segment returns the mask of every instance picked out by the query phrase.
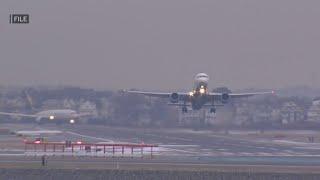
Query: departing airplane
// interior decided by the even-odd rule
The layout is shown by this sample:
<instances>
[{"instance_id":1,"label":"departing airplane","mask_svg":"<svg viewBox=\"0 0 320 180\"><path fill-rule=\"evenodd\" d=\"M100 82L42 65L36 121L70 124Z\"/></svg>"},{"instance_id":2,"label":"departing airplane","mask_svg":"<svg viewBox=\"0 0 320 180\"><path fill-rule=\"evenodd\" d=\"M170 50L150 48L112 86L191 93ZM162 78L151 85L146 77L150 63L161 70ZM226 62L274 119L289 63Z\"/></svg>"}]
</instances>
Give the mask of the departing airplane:
<instances>
[{"instance_id":1,"label":"departing airplane","mask_svg":"<svg viewBox=\"0 0 320 180\"><path fill-rule=\"evenodd\" d=\"M198 110L205 106L210 107L210 112L215 114L216 110L216 106L222 106L227 103L230 99L248 97L256 95L269 94L273 94L275 91L267 92L241 93L224 93L208 92L208 86L209 76L204 73L199 73L195 76L194 85L194 89L189 92L180 92L166 93L156 92L134 91L124 91L132 94L141 94L146 96L164 98L169 98L170 100L169 105L182 106L182 112L187 112L187 106L191 106L193 110ZM221 102L221 104L216 104L216 101Z\"/></svg>"},{"instance_id":2,"label":"departing airplane","mask_svg":"<svg viewBox=\"0 0 320 180\"><path fill-rule=\"evenodd\" d=\"M14 113L4 112L0 112L0 115L17 116L25 117L29 117L36 118L36 121L39 122L43 119L52 120L69 120L69 123L73 124L74 122L75 124L75 119L77 119L83 116L87 116L91 114L86 113L80 114L73 110L67 109L56 109L54 110L49 110L41 111L35 114L30 114Z\"/></svg>"}]
</instances>

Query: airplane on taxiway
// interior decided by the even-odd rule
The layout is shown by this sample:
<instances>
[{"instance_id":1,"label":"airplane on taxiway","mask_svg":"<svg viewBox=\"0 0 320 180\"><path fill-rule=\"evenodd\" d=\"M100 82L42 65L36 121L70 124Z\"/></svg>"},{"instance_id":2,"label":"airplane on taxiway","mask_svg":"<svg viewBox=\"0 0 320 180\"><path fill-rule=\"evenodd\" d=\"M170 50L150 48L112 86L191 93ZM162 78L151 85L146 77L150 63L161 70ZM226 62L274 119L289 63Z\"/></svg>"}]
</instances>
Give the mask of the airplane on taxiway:
<instances>
[{"instance_id":1,"label":"airplane on taxiway","mask_svg":"<svg viewBox=\"0 0 320 180\"><path fill-rule=\"evenodd\" d=\"M23 93L25 93L27 98L27 102L31 105L32 109L37 112L33 114L28 114L12 112L0 112L0 115L4 115L16 117L27 117L36 118L34 119L38 122L41 122L41 120L52 120L50 121L57 120L65 120L69 121L69 123L73 124L77 121L75 120L78 119L84 116L88 116L91 114L89 113L79 113L74 110L68 109L60 109L42 110L43 111L35 110L35 108L33 106L32 99L26 91Z\"/></svg>"},{"instance_id":2,"label":"airplane on taxiway","mask_svg":"<svg viewBox=\"0 0 320 180\"><path fill-rule=\"evenodd\" d=\"M46 119L49 120L68 120L71 124L75 123L76 119L77 119L83 116L87 116L90 114L84 113L85 114L78 113L74 110L68 109L54 109L52 110L47 110L41 111L37 113L33 114L12 113L8 112L0 112L0 115L17 116L26 117L30 117L35 118L37 122L42 122L40 121Z\"/></svg>"}]
</instances>

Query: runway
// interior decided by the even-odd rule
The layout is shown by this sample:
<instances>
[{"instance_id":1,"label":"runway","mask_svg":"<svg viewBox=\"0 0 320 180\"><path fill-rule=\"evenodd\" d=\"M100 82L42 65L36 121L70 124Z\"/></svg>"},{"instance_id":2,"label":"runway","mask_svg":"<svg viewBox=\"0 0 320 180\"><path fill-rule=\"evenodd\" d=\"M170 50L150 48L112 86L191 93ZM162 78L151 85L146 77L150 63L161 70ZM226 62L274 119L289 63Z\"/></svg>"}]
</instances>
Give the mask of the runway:
<instances>
[{"instance_id":1,"label":"runway","mask_svg":"<svg viewBox=\"0 0 320 180\"><path fill-rule=\"evenodd\" d=\"M161 129L131 128L84 125L70 126L72 125L58 126L54 125L26 126L16 126L17 129L30 130L34 129L41 130L58 130L64 132L61 134L47 136L49 141L62 142L66 140L76 141L80 139L83 141L96 143L103 142L107 142L118 143L122 142L129 143L135 143L158 144L159 148L152 162L162 163L185 164L213 164L236 165L276 165L285 166L289 165L296 166L320 166L320 144L316 142L315 143L299 142L294 139L279 139L248 135L244 133L241 135L224 134L210 131L194 131L186 129L169 129L165 128ZM25 154L22 147L13 148L8 146L0 148L0 160L11 155L16 157L31 156L35 154ZM0 136L0 141L12 138L12 136ZM299 138L304 134L298 134ZM101 157L104 160L109 157ZM139 160L135 159L136 163Z\"/></svg>"},{"instance_id":2,"label":"runway","mask_svg":"<svg viewBox=\"0 0 320 180\"><path fill-rule=\"evenodd\" d=\"M73 132L101 138L112 139L113 141L132 142L140 143L142 142L152 144L159 144L160 147L164 147L164 150L168 150L167 155L199 156L276 156L320 156L320 144L314 143L313 144L309 143L302 144L296 143L289 143L282 141L277 141L273 139L251 139L240 137L236 137L228 135L218 135L213 133L178 130L169 130L165 129L161 130L153 129L133 129L104 127L90 127L80 127L69 129L67 129Z\"/></svg>"},{"instance_id":3,"label":"runway","mask_svg":"<svg viewBox=\"0 0 320 180\"><path fill-rule=\"evenodd\" d=\"M288 165L288 163L280 164L261 164L257 161L253 162L254 158L251 157L245 161L235 158L232 162L223 158L219 160L215 159L197 160L197 158L180 160L176 159L175 160L161 159L121 159L84 158L68 157L48 157L48 165L45 167L52 169L103 169L138 170L175 170L208 171L231 172L270 172L274 173L278 172L285 173L318 173L320 170L320 159L316 159L316 164L310 165L299 164L293 165ZM0 168L41 168L41 157L0 157ZM263 162L267 162L264 159Z\"/></svg>"}]
</instances>

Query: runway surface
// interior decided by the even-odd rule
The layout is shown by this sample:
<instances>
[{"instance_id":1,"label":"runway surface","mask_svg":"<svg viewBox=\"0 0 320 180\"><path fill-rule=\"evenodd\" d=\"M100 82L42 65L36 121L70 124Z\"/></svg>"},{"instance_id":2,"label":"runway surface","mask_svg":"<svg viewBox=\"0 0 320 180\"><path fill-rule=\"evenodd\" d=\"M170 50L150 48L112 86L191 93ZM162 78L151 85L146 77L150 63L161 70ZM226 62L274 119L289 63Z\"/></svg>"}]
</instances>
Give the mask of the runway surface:
<instances>
[{"instance_id":1,"label":"runway surface","mask_svg":"<svg viewBox=\"0 0 320 180\"><path fill-rule=\"evenodd\" d=\"M284 165L289 163L279 164L254 164L252 160L234 163L235 161L227 163L223 160L222 162L209 160L202 161L198 161L195 159L175 160L161 159L109 159L93 158L55 157L48 157L48 163L46 167L52 169L112 169L135 170L184 170L209 171L232 172L270 172L274 173L278 172L285 173L283 172L294 173L318 173L320 170L320 162L318 159L317 164L312 165ZM0 159L0 168L41 168L41 157L2 157ZM246 164L251 161L251 164Z\"/></svg>"},{"instance_id":2,"label":"runway surface","mask_svg":"<svg viewBox=\"0 0 320 180\"><path fill-rule=\"evenodd\" d=\"M140 143L142 142L150 144L158 144L162 147L166 155L200 156L214 156L218 157L223 156L305 156L303 157L311 156L313 157L320 156L320 143L303 143L295 142L291 143L289 141L270 139L251 139L226 135L202 132L197 132L185 130L169 130L165 129L161 130L153 129L135 129L131 130L126 128L96 127L84 127L80 126L76 128L66 127L67 132L74 132L85 135L94 141L97 138L104 138L102 140L109 142L131 142Z\"/></svg>"},{"instance_id":3,"label":"runway surface","mask_svg":"<svg viewBox=\"0 0 320 180\"><path fill-rule=\"evenodd\" d=\"M285 139L249 136L244 133L239 135L225 134L208 131L194 131L186 129L168 129L164 128L158 129L129 128L100 126L76 125L75 126L67 125L62 126L48 125L34 126L28 125L22 126L16 125L11 129L22 130L58 130L64 132L60 134L47 136L48 140L61 142L66 140L92 142L118 143L122 142L131 143L136 143L159 144L158 153L152 161L153 163L194 164L214 164L237 165L278 165L282 166L286 165L301 166L320 166L320 142L310 143L298 141L289 138ZM18 156L22 157L26 155L22 149L9 147L0 149L0 160L7 156ZM11 136L0 136L0 140L13 138ZM299 138L305 135L295 132ZM318 132L312 132L316 137ZM142 162L136 159L132 162ZM100 161L95 159L94 161Z\"/></svg>"}]
</instances>

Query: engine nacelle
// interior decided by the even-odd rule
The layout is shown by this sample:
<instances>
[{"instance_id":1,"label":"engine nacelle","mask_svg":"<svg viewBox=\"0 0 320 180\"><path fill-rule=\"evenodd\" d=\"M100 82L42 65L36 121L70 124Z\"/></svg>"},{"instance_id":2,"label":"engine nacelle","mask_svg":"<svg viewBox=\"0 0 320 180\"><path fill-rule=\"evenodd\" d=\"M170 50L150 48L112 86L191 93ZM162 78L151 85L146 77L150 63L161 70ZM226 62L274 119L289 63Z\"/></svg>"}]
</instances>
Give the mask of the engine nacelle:
<instances>
[{"instance_id":1,"label":"engine nacelle","mask_svg":"<svg viewBox=\"0 0 320 180\"><path fill-rule=\"evenodd\" d=\"M179 99L179 97L178 93L172 93L170 96L170 102L173 103L178 103Z\"/></svg>"},{"instance_id":2,"label":"engine nacelle","mask_svg":"<svg viewBox=\"0 0 320 180\"><path fill-rule=\"evenodd\" d=\"M227 93L223 93L221 96L221 102L224 104L228 103L228 102L230 98L229 94Z\"/></svg>"}]
</instances>

